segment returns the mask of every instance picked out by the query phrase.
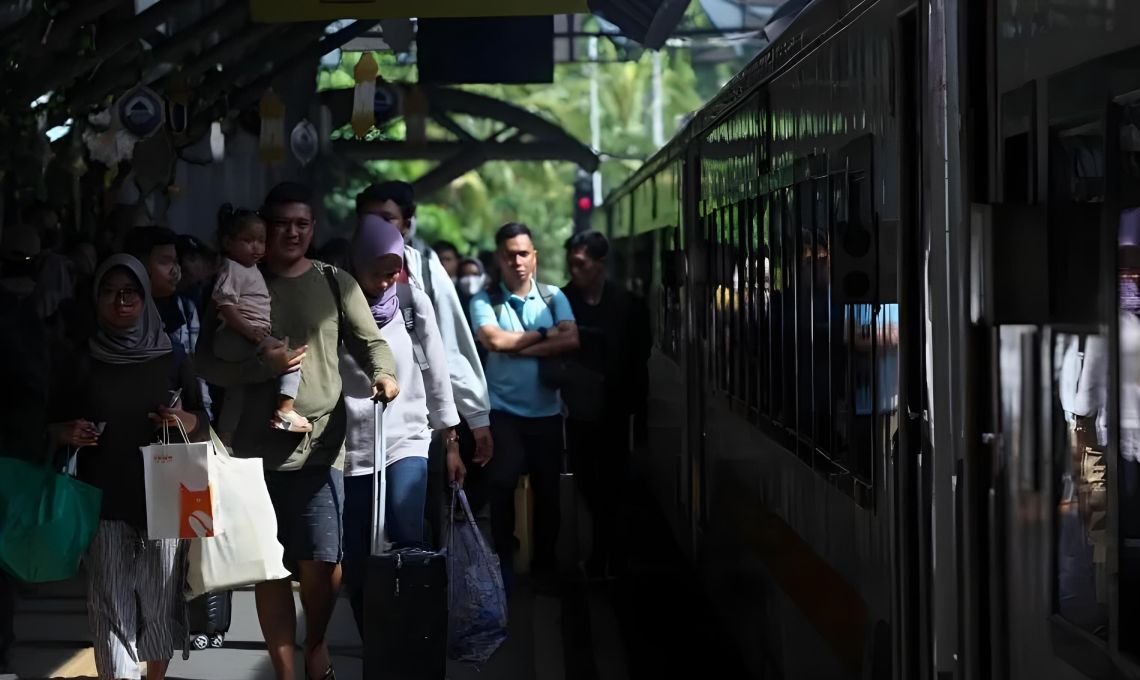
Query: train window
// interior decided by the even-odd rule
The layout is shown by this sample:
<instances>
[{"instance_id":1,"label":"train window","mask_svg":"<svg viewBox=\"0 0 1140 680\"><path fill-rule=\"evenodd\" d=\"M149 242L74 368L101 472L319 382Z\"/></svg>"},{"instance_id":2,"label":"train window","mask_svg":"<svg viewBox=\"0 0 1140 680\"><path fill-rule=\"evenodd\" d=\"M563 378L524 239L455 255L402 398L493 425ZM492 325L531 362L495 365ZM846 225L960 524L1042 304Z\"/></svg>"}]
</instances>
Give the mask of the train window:
<instances>
[{"instance_id":1,"label":"train window","mask_svg":"<svg viewBox=\"0 0 1140 680\"><path fill-rule=\"evenodd\" d=\"M831 392L832 444L833 458L847 463L850 456L849 431L852 423L854 402L851 385L850 364L850 322L848 305L833 300L830 310L831 352ZM831 202L830 211L834 238L839 239L848 221L847 200L847 173L838 173L831 176ZM834 247L839 248L839 243L833 243Z\"/></svg>"},{"instance_id":2,"label":"train window","mask_svg":"<svg viewBox=\"0 0 1140 680\"><path fill-rule=\"evenodd\" d=\"M800 443L806 446L809 457L813 430L813 364L812 326L813 322L812 305L814 270L814 226L813 222L814 202L811 182L804 182L797 185L795 191L797 213L799 220L797 252L797 312L796 316L797 392L797 429Z\"/></svg>"},{"instance_id":3,"label":"train window","mask_svg":"<svg viewBox=\"0 0 1140 680\"><path fill-rule=\"evenodd\" d=\"M761 414L771 415L771 409L771 293L771 261L769 247L770 214L769 210L770 204L768 196L759 197L757 210L759 223L753 235L754 239L754 272L757 279L758 325L758 341L759 345L758 366L758 407Z\"/></svg>"},{"instance_id":4,"label":"train window","mask_svg":"<svg viewBox=\"0 0 1140 680\"><path fill-rule=\"evenodd\" d=\"M853 413L849 427L849 439L851 463L857 474L865 480L873 479L873 423L875 411L874 364L873 356L874 346L875 305L868 303L846 304L847 336L845 340L850 370L851 397L853 401ZM870 180L866 172L850 172L848 176L847 207L848 219L844 236L868 232L872 229Z\"/></svg>"},{"instance_id":5,"label":"train window","mask_svg":"<svg viewBox=\"0 0 1140 680\"><path fill-rule=\"evenodd\" d=\"M780 207L783 214L782 225L783 266L782 270L783 288L783 314L782 325L784 356L782 364L783 378L783 407L781 421L790 432L794 433L796 427L797 385L797 363L798 347L796 341L796 308L797 296L796 273L799 256L797 249L799 242L798 227L791 188L780 191Z\"/></svg>"},{"instance_id":6,"label":"train window","mask_svg":"<svg viewBox=\"0 0 1140 680\"><path fill-rule=\"evenodd\" d=\"M831 450L831 422L830 321L830 302L829 221L828 208L829 188L827 178L814 180L813 219L815 226L813 326L814 409L816 416L814 439L816 447L826 453Z\"/></svg>"},{"instance_id":7,"label":"train window","mask_svg":"<svg viewBox=\"0 0 1140 680\"><path fill-rule=\"evenodd\" d=\"M1113 136L1120 148L1113 150L1118 158L1119 178L1108 182L1119 194L1120 203L1126 207L1119 212L1117 246L1118 352L1118 388L1117 397L1120 455L1118 459L1119 481L1118 524L1120 533L1119 566L1119 637L1121 648L1140 658L1140 615L1132 605L1140 595L1140 206L1140 100L1113 110L1114 121L1119 120L1119 134Z\"/></svg>"},{"instance_id":8,"label":"train window","mask_svg":"<svg viewBox=\"0 0 1140 680\"><path fill-rule=\"evenodd\" d=\"M786 359L783 337L783 304L785 293L783 274L782 228L783 220L782 194L778 191L768 196L768 207L770 223L766 236L769 256L770 302L769 324L770 352L770 414L773 419L780 420L784 419L783 380L783 365Z\"/></svg>"},{"instance_id":9,"label":"train window","mask_svg":"<svg viewBox=\"0 0 1140 680\"><path fill-rule=\"evenodd\" d=\"M758 266L758 235L761 227L759 209L760 203L757 198L747 202L747 228L746 247L742 259L747 272L746 293L747 306L746 319L748 342L747 364L745 370L748 386L748 404L753 411L760 412L760 365L763 355L760 330L760 307L762 303L762 274Z\"/></svg>"}]
</instances>

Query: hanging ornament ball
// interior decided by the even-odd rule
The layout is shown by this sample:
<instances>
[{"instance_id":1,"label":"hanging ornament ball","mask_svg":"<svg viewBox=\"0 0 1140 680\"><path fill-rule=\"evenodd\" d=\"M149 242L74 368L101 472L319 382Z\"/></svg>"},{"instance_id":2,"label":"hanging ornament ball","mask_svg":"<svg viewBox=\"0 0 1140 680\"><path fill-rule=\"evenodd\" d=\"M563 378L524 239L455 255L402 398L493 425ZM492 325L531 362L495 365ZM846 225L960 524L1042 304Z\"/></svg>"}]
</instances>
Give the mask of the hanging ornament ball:
<instances>
[{"instance_id":1,"label":"hanging ornament ball","mask_svg":"<svg viewBox=\"0 0 1140 680\"><path fill-rule=\"evenodd\" d=\"M152 90L145 86L139 85L126 92L117 102L118 113L122 127L139 138L146 138L153 134L163 125L165 114L165 107L161 98Z\"/></svg>"},{"instance_id":2,"label":"hanging ornament ball","mask_svg":"<svg viewBox=\"0 0 1140 680\"><path fill-rule=\"evenodd\" d=\"M319 150L319 139L316 127L307 120L301 120L294 128L291 134L290 141L291 149L294 155L304 167L315 159Z\"/></svg>"}]
</instances>

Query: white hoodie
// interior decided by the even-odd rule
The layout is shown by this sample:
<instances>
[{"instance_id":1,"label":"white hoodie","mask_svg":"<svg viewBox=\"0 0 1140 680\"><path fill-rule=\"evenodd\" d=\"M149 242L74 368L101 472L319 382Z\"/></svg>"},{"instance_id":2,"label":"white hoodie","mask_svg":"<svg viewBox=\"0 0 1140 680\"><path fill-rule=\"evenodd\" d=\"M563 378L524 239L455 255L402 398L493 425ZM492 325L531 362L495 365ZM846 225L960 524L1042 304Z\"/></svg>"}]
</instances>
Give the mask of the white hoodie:
<instances>
[{"instance_id":1,"label":"white hoodie","mask_svg":"<svg viewBox=\"0 0 1140 680\"><path fill-rule=\"evenodd\" d=\"M388 465L407 457L427 457L433 430L456 426L459 421L452 396L445 351L435 322L434 311L425 293L413 287L416 329L421 339L428 366L422 370L416 365L412 342L399 312L381 329L381 336L388 342L396 363L396 375L401 393L384 411L384 433ZM371 399L372 382L341 343L339 354L347 419L344 472L349 477L373 474L374 466L374 407Z\"/></svg>"},{"instance_id":2,"label":"white hoodie","mask_svg":"<svg viewBox=\"0 0 1140 680\"><path fill-rule=\"evenodd\" d=\"M423 250L428 253L428 270L432 278L433 295L431 301L435 308L437 323L447 355L447 360L455 406L470 428L489 427L490 400L486 380L476 344L454 284L434 252L418 239L412 239L411 243L405 246L405 259L410 281L416 290L426 291L422 281L423 267Z\"/></svg>"}]
</instances>

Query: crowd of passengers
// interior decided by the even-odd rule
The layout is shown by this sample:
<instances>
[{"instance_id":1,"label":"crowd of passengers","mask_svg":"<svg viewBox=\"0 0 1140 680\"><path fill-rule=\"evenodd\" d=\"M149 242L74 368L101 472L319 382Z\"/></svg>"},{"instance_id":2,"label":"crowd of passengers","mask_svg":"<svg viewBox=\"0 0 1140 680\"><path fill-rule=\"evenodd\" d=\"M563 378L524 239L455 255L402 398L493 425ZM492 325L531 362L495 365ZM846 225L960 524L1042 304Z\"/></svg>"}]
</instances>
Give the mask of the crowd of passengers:
<instances>
[{"instance_id":1,"label":"crowd of passengers","mask_svg":"<svg viewBox=\"0 0 1140 680\"><path fill-rule=\"evenodd\" d=\"M342 587L362 627L363 560L369 552L374 448L373 402L386 402L387 538L397 545L441 546L441 501L450 482L465 486L476 512L486 507L507 591L513 586L515 487L526 473L534 493L533 583L540 589L558 583L559 477L567 441L576 477L594 518L593 551L582 568L588 577L612 577L621 566L615 529L631 436L643 408L649 347L647 314L641 301L606 279L607 239L593 231L575 235L565 245L570 283L561 290L536 278L538 255L529 228L514 222L501 227L489 257L462 259L450 243L428 248L415 234L415 201L410 184L384 181L358 195L356 233L313 252L316 224L309 187L292 182L275 186L256 210L220 207L216 245L157 226L134 227L101 254L91 242L67 236L53 207L36 203L3 230L0 300L2 354L7 364L1 454L37 460L78 448L78 477L104 491L99 530L84 560L90 626L99 678L137 678L143 660L148 678L162 678L184 632L172 613L181 594L177 540L147 540L141 447L154 441L159 428L180 422L192 441L206 441L212 428L237 456L262 457L287 565L298 583L306 624L302 674L314 680L335 678L325 632ZM589 424L565 418L559 393L539 380L539 358L570 355L606 376L603 418ZM256 586L257 613L277 678L293 680L296 624L292 583L288 579ZM0 650L6 653L13 639L13 593L21 586L0 572Z\"/></svg>"}]
</instances>

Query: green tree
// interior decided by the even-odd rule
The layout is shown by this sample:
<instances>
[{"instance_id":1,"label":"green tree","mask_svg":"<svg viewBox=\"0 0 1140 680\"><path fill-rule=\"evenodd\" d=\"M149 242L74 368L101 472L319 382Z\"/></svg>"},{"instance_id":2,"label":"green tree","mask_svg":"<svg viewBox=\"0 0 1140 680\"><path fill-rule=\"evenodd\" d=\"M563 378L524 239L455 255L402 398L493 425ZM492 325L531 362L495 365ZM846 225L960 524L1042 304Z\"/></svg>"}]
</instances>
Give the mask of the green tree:
<instances>
[{"instance_id":1,"label":"green tree","mask_svg":"<svg viewBox=\"0 0 1140 680\"><path fill-rule=\"evenodd\" d=\"M432 195L418 198L417 231L428 242L444 238L456 244L462 252L472 254L493 247L493 233L506 221L526 222L534 231L544 279L555 282L564 280L562 244L572 230L574 166L562 162L488 162ZM636 62L615 61L619 51L607 40L600 40L598 72L602 160L600 170L606 190L616 187L655 151L651 121L652 56L645 50ZM590 140L589 93L592 64L557 64L553 84L469 86L472 91L508 101L562 126L567 132L587 144ZM690 63L688 50L665 50L663 62L663 109L666 132L670 135L683 116L701 106L696 75ZM413 181L431 169L430 162L379 160L364 163L361 170L343 181L330 192L325 204L333 219L351 220L354 195L369 182L381 178ZM345 54L337 68L319 74L320 90L353 87L352 70L360 55ZM391 54L377 55L383 77L391 81L415 79L415 67L399 65ZM495 130L495 122L456 115L457 122L475 135L487 136ZM399 120L371 133L373 137L403 138L403 125ZM428 139L454 139L451 133L429 122ZM342 129L337 135L352 134Z\"/></svg>"}]
</instances>

